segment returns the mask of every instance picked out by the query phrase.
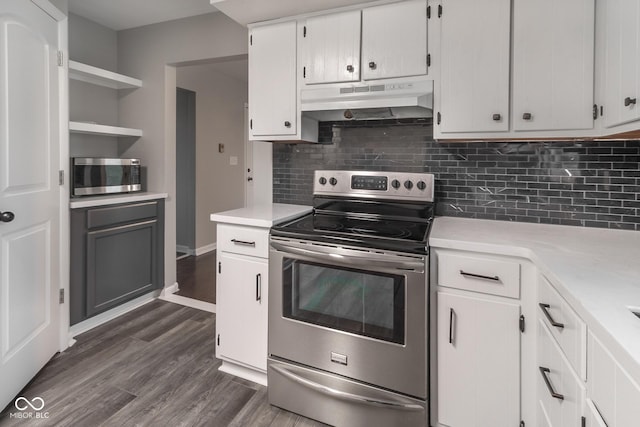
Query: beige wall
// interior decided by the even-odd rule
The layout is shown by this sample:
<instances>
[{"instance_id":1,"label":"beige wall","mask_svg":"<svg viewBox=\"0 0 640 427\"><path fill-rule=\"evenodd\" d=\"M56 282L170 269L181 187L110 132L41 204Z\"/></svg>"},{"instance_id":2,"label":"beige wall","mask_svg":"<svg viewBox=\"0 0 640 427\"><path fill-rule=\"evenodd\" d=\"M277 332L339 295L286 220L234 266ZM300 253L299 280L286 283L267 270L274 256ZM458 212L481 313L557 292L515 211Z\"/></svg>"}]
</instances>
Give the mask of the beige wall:
<instances>
[{"instance_id":1,"label":"beige wall","mask_svg":"<svg viewBox=\"0 0 640 427\"><path fill-rule=\"evenodd\" d=\"M216 242L215 225L208 219L211 213L242 207L244 202L244 105L247 101L247 81L220 72L216 64L177 67L177 86L196 92L196 195L195 218L196 248L202 248ZM230 165L230 157L236 157L237 165ZM237 61L240 66L247 67L247 60ZM219 153L218 144L224 144L224 153Z\"/></svg>"},{"instance_id":2,"label":"beige wall","mask_svg":"<svg viewBox=\"0 0 640 427\"><path fill-rule=\"evenodd\" d=\"M175 242L175 140L176 70L173 65L191 61L205 61L214 58L236 58L247 54L247 30L221 13L212 13L118 32L118 71L143 80L143 88L120 93L119 104L119 122L121 126L142 128L143 136L120 153L124 157L139 157L147 168L148 190L166 192L170 195L166 202L165 245L165 286L176 283Z\"/></svg>"}]
</instances>

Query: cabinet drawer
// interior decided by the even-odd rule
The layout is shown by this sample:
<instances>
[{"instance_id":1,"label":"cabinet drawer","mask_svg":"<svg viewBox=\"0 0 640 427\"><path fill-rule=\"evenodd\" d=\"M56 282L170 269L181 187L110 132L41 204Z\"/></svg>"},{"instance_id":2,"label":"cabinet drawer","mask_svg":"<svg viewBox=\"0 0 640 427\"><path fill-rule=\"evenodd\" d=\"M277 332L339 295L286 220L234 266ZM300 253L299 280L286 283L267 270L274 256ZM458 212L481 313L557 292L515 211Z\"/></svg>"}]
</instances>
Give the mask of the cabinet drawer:
<instances>
[{"instance_id":1,"label":"cabinet drawer","mask_svg":"<svg viewBox=\"0 0 640 427\"><path fill-rule=\"evenodd\" d=\"M538 324L538 341L537 392L538 413L542 412L548 424L554 427L577 427L581 418L585 392L583 384L573 370L557 345L546 325L540 320Z\"/></svg>"},{"instance_id":2,"label":"cabinet drawer","mask_svg":"<svg viewBox=\"0 0 640 427\"><path fill-rule=\"evenodd\" d=\"M87 210L87 227L91 229L105 226L142 220L150 218L155 218L158 214L158 202L150 202L127 205L119 205Z\"/></svg>"},{"instance_id":3,"label":"cabinet drawer","mask_svg":"<svg viewBox=\"0 0 640 427\"><path fill-rule=\"evenodd\" d=\"M442 286L519 299L520 293L520 264L516 261L473 253L438 251L437 256L438 285Z\"/></svg>"},{"instance_id":4,"label":"cabinet drawer","mask_svg":"<svg viewBox=\"0 0 640 427\"><path fill-rule=\"evenodd\" d=\"M265 228L257 228L245 226L239 226L223 224L217 225L217 250L222 251L259 257L268 258L269 246L269 230Z\"/></svg>"},{"instance_id":5,"label":"cabinet drawer","mask_svg":"<svg viewBox=\"0 0 640 427\"><path fill-rule=\"evenodd\" d=\"M538 317L549 329L573 368L584 381L586 378L586 325L575 312L544 277L541 277L539 285L538 302Z\"/></svg>"}]
</instances>

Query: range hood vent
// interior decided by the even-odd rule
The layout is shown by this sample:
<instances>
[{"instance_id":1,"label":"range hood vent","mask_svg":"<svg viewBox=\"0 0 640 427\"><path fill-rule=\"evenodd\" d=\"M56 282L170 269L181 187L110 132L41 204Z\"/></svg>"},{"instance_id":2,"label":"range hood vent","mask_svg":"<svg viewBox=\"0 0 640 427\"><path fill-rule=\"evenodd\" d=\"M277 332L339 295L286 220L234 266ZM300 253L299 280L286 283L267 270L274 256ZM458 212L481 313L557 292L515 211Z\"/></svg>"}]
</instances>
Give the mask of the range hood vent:
<instances>
[{"instance_id":1,"label":"range hood vent","mask_svg":"<svg viewBox=\"0 0 640 427\"><path fill-rule=\"evenodd\" d=\"M301 109L304 116L320 121L367 120L414 118L427 118L433 116L433 83L430 79L420 81L379 83L367 85L355 84L327 87L306 88L301 91Z\"/></svg>"}]
</instances>

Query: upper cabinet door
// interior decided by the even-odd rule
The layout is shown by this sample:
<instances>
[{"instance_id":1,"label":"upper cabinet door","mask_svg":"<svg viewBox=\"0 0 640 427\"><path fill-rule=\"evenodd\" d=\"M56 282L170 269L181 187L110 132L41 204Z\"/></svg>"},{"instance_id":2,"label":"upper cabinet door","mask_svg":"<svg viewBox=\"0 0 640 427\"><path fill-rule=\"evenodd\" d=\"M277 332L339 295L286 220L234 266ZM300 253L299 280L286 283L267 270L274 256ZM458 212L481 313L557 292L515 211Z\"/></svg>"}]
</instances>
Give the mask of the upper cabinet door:
<instances>
[{"instance_id":1,"label":"upper cabinet door","mask_svg":"<svg viewBox=\"0 0 640 427\"><path fill-rule=\"evenodd\" d=\"M640 119L640 80L640 3L636 0L603 1L598 9L597 24L604 33L604 50L598 60L604 62L603 90L603 100L604 108L603 115L605 127L611 127Z\"/></svg>"},{"instance_id":2,"label":"upper cabinet door","mask_svg":"<svg viewBox=\"0 0 640 427\"><path fill-rule=\"evenodd\" d=\"M295 135L297 131L296 52L296 21L291 21L272 25L253 28L250 32L249 59L248 63L249 73L249 95L250 139L261 139L256 137L276 135Z\"/></svg>"},{"instance_id":3,"label":"upper cabinet door","mask_svg":"<svg viewBox=\"0 0 640 427\"><path fill-rule=\"evenodd\" d=\"M362 9L362 45L363 79L367 80L419 75L427 75L427 0L415 0Z\"/></svg>"},{"instance_id":4,"label":"upper cabinet door","mask_svg":"<svg viewBox=\"0 0 640 427\"><path fill-rule=\"evenodd\" d=\"M507 131L509 127L509 88L511 0L442 0L441 43L441 90L440 111L441 115L440 132L488 132Z\"/></svg>"},{"instance_id":5,"label":"upper cabinet door","mask_svg":"<svg viewBox=\"0 0 640 427\"><path fill-rule=\"evenodd\" d=\"M514 0L513 97L513 127L515 131L589 129L593 128L594 49L595 0Z\"/></svg>"},{"instance_id":6,"label":"upper cabinet door","mask_svg":"<svg viewBox=\"0 0 640 427\"><path fill-rule=\"evenodd\" d=\"M360 40L361 12L357 10L309 18L306 20L301 43L304 57L304 80L306 84L348 82L360 80Z\"/></svg>"}]
</instances>

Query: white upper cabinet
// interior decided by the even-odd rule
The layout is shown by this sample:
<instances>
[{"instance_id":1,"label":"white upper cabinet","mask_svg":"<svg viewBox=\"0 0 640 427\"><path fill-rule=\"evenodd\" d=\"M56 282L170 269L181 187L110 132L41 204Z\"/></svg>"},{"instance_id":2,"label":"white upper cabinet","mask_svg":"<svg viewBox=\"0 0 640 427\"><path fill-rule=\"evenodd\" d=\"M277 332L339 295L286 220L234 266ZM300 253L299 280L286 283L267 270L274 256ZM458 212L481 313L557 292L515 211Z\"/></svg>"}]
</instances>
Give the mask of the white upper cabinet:
<instances>
[{"instance_id":1,"label":"white upper cabinet","mask_svg":"<svg viewBox=\"0 0 640 427\"><path fill-rule=\"evenodd\" d=\"M442 0L441 33L441 67L440 120L439 129L440 133L489 132L509 131L509 85L511 0Z\"/></svg>"},{"instance_id":2,"label":"white upper cabinet","mask_svg":"<svg viewBox=\"0 0 640 427\"><path fill-rule=\"evenodd\" d=\"M259 140L263 137L280 136L286 136L290 138L296 135L298 123L297 100L296 67L296 21L291 21L265 26L253 27L249 34L250 38L248 68L249 74L249 111L250 125L249 134L251 140Z\"/></svg>"},{"instance_id":3,"label":"white upper cabinet","mask_svg":"<svg viewBox=\"0 0 640 427\"><path fill-rule=\"evenodd\" d=\"M640 119L640 104L638 104L640 91L640 4L637 0L602 1L598 8L597 24L604 38L598 60L602 65L602 84L603 88L602 97L604 126L608 128L635 121Z\"/></svg>"},{"instance_id":4,"label":"white upper cabinet","mask_svg":"<svg viewBox=\"0 0 640 427\"><path fill-rule=\"evenodd\" d=\"M513 41L513 129L517 131L593 129L595 0L514 0Z\"/></svg>"},{"instance_id":5,"label":"white upper cabinet","mask_svg":"<svg viewBox=\"0 0 640 427\"><path fill-rule=\"evenodd\" d=\"M361 14L360 10L356 10L308 18L304 23L303 37L301 42L304 58L304 78L306 84L329 83L360 81L360 34Z\"/></svg>"},{"instance_id":6,"label":"white upper cabinet","mask_svg":"<svg viewBox=\"0 0 640 427\"><path fill-rule=\"evenodd\" d=\"M362 48L363 80L369 80L421 75L427 74L427 0L414 0L362 9Z\"/></svg>"}]
</instances>

